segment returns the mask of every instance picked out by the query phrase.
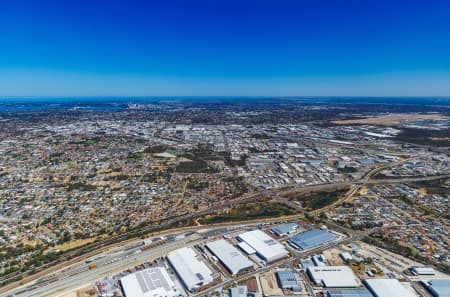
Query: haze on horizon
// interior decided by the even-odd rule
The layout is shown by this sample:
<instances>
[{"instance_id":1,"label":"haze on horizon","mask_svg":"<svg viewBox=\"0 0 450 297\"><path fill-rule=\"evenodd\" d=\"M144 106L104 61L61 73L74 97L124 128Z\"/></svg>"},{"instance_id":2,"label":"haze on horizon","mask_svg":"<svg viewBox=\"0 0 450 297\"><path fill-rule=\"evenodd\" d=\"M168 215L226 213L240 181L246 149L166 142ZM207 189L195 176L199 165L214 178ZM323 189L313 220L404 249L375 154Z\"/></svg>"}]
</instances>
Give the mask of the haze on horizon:
<instances>
[{"instance_id":1,"label":"haze on horizon","mask_svg":"<svg viewBox=\"0 0 450 297\"><path fill-rule=\"evenodd\" d=\"M450 1L355 1L244 1L110 1L44 1L6 0L0 6L0 96L236 96L240 95L253 96L450 96Z\"/></svg>"}]
</instances>

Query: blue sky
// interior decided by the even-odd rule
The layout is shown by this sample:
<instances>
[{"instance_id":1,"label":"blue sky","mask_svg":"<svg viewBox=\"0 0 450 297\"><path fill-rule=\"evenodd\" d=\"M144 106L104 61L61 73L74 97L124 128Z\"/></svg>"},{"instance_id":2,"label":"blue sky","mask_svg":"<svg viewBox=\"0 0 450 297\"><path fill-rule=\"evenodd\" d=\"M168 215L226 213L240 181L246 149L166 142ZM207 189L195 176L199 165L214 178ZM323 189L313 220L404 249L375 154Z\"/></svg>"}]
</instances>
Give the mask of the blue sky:
<instances>
[{"instance_id":1,"label":"blue sky","mask_svg":"<svg viewBox=\"0 0 450 297\"><path fill-rule=\"evenodd\" d=\"M423 95L450 96L450 1L351 0L243 1L195 1L114 1L75 0L45 1L0 0L0 96L57 96L216 95L288 95L419 96Z\"/></svg>"}]
</instances>

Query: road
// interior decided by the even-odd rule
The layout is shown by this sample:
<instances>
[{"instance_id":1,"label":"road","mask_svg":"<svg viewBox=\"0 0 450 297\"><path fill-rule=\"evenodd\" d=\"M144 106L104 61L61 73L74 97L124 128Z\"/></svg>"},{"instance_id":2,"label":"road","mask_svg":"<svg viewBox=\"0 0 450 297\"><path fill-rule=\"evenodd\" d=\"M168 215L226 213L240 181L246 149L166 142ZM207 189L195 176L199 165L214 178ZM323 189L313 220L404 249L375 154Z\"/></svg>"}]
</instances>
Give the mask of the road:
<instances>
[{"instance_id":1,"label":"road","mask_svg":"<svg viewBox=\"0 0 450 297\"><path fill-rule=\"evenodd\" d=\"M164 256L172 250L188 245L193 245L204 239L200 234L191 231L187 232L174 231L169 235L189 234L186 237L172 240L161 245L147 250L141 251L140 247L125 247L120 251L109 254L97 261L98 267L89 271L88 266L85 262L81 262L66 269L50 273L47 276L31 282L7 292L3 292L0 297L6 297L15 293L17 297L33 297L56 296L60 293L73 291L77 289L93 283L103 277L117 273L156 258ZM210 230L223 229L233 230L238 227L243 228L254 228L261 222L252 222L248 223L236 223L225 226L205 227L201 228ZM274 222L280 219L272 219Z\"/></svg>"},{"instance_id":2,"label":"road","mask_svg":"<svg viewBox=\"0 0 450 297\"><path fill-rule=\"evenodd\" d=\"M178 222L212 213L218 210L240 204L259 200L265 197L274 199L279 202L286 204L296 209L301 213L305 214L308 213L296 204L283 197L286 193L292 193L292 188L281 192L278 188L254 193L251 193L235 199L226 201L209 209L183 215L176 218L169 219L164 221L159 224L145 227L138 230L139 234L143 234L169 227ZM356 181L309 186L297 189L295 189L296 193L304 193L321 190L332 189L337 187L352 186L352 189L341 199L332 205L327 207L328 209L351 198L359 189L362 185L373 184L384 184L401 183L417 181L432 180L450 177L450 175L445 175L413 178L413 177L393 179L371 180L369 179L380 171L389 167L395 166L402 162L397 162L382 167L376 168L368 173L363 179ZM87 280L95 280L100 278L101 273L105 273L119 267L125 263L119 262L104 271L99 269L88 272L82 282L78 280L69 280L64 279L64 282L58 281L49 285L44 291L68 288L80 283L88 284ZM103 252L110 249L115 246L123 246L123 242L128 240L127 234L97 244L89 246L86 252L89 257ZM33 291L33 287L38 277L47 276L51 275L55 272L56 268L51 268L33 277L29 277L22 282L27 283L27 290L31 290L32 294L25 293L18 296L45 296L43 295L37 295L44 289L36 288L37 292ZM17 292L23 287L18 282L4 287L0 289L0 297L7 296L12 292ZM348 234L355 238L360 237L359 233L352 230L344 228L330 221L325 222L330 226L343 230ZM65 262L59 265L71 266L83 261L87 258L86 254ZM325 209L320 209L312 214L316 214ZM96 278L92 278L95 274ZM8 294L4 293L8 290Z\"/></svg>"}]
</instances>

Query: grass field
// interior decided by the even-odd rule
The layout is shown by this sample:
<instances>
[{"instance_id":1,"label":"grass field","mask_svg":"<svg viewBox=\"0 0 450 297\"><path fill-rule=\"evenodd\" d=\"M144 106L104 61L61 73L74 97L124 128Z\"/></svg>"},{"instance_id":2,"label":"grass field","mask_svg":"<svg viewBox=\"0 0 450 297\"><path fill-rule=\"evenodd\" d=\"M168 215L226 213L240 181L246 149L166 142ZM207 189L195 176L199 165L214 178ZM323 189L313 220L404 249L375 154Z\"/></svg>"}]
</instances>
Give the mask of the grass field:
<instances>
[{"instance_id":1,"label":"grass field","mask_svg":"<svg viewBox=\"0 0 450 297\"><path fill-rule=\"evenodd\" d=\"M85 239L82 239L72 240L68 242L58 245L57 245L53 248L61 251L64 251L79 247L91 243L95 241L95 238L89 238Z\"/></svg>"}]
</instances>

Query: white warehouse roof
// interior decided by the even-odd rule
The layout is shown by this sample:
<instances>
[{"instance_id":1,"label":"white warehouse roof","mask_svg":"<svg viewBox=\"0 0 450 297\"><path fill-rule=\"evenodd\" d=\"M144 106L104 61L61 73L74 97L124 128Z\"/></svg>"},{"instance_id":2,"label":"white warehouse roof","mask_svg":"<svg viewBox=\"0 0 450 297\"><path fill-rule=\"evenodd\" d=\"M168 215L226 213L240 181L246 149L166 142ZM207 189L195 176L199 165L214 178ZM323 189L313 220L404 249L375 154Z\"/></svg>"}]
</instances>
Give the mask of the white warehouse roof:
<instances>
[{"instance_id":1,"label":"white warehouse roof","mask_svg":"<svg viewBox=\"0 0 450 297\"><path fill-rule=\"evenodd\" d=\"M238 244L238 245L243 251L249 255L254 254L257 252L245 242L241 242L239 243Z\"/></svg>"},{"instance_id":2,"label":"white warehouse roof","mask_svg":"<svg viewBox=\"0 0 450 297\"><path fill-rule=\"evenodd\" d=\"M361 284L358 278L348 266L320 266L316 267L308 267L307 270L308 274L315 283L319 285L330 288L346 288L359 287Z\"/></svg>"},{"instance_id":3,"label":"white warehouse roof","mask_svg":"<svg viewBox=\"0 0 450 297\"><path fill-rule=\"evenodd\" d=\"M225 240L221 239L216 241L206 244L206 246L226 267L232 274L236 274L242 271L253 268L253 263L239 252L236 247L235 247Z\"/></svg>"},{"instance_id":4,"label":"white warehouse roof","mask_svg":"<svg viewBox=\"0 0 450 297\"><path fill-rule=\"evenodd\" d=\"M412 267L411 270L414 274L419 275L435 275L436 273L436 271L431 267Z\"/></svg>"},{"instance_id":5,"label":"white warehouse roof","mask_svg":"<svg viewBox=\"0 0 450 297\"><path fill-rule=\"evenodd\" d=\"M284 246L274 239L265 233L260 230L254 230L252 231L246 232L239 235L238 238L246 243L253 248L262 259L268 262L271 262L285 257L288 253Z\"/></svg>"},{"instance_id":6,"label":"white warehouse roof","mask_svg":"<svg viewBox=\"0 0 450 297\"><path fill-rule=\"evenodd\" d=\"M405 287L396 279L366 279L365 282L369 290L373 293L375 297L417 297L417 295L410 290Z\"/></svg>"},{"instance_id":7,"label":"white warehouse roof","mask_svg":"<svg viewBox=\"0 0 450 297\"><path fill-rule=\"evenodd\" d=\"M149 297L160 296L173 297L180 296L180 292L179 292L165 269L160 267L147 269L130 274L120 279L120 281L125 297Z\"/></svg>"},{"instance_id":8,"label":"white warehouse roof","mask_svg":"<svg viewBox=\"0 0 450 297\"><path fill-rule=\"evenodd\" d=\"M166 256L169 262L188 290L193 291L195 288L203 286L213 281L212 273L205 263L198 259L196 253L191 249L193 248L184 247L171 252Z\"/></svg>"}]
</instances>

